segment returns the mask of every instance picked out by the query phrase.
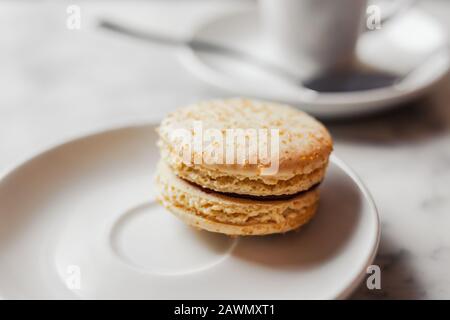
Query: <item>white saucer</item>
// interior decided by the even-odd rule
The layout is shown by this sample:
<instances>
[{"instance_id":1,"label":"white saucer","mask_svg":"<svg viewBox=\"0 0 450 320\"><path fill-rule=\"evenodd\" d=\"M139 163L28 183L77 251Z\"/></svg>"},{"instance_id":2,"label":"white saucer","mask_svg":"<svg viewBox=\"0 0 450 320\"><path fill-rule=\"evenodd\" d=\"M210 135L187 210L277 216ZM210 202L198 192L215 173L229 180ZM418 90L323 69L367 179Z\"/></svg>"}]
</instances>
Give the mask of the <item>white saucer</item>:
<instances>
[{"instance_id":1,"label":"white saucer","mask_svg":"<svg viewBox=\"0 0 450 320\"><path fill-rule=\"evenodd\" d=\"M397 84L371 90L336 93L318 93L277 77L256 66L225 56L203 51L198 51L190 47L182 48L180 56L185 66L202 80L235 95L254 97L284 102L295 105L316 116L324 118L332 118L359 115L386 109L415 98L428 90L446 75L450 66L450 57L446 31L431 17L417 7L383 25L382 30L370 31L363 34L359 42L357 55L360 62L368 66L384 72L407 77ZM266 44L262 38L259 28L257 11L248 8L214 18L200 25L192 35L192 39L209 42L247 52L264 58Z\"/></svg>"},{"instance_id":2,"label":"white saucer","mask_svg":"<svg viewBox=\"0 0 450 320\"><path fill-rule=\"evenodd\" d=\"M4 298L83 299L115 298L162 299L166 298L205 299L227 298L236 299L281 299L346 298L360 282L375 255L379 239L379 223L375 206L366 189L352 171L336 157L332 157L329 171L322 187L322 199L319 212L313 221L301 230L283 235L252 238L233 238L194 229L183 224L155 202L152 190L154 169L159 156L156 146L155 126L145 125L112 130L71 141L43 153L25 162L0 180L0 296Z\"/></svg>"}]
</instances>

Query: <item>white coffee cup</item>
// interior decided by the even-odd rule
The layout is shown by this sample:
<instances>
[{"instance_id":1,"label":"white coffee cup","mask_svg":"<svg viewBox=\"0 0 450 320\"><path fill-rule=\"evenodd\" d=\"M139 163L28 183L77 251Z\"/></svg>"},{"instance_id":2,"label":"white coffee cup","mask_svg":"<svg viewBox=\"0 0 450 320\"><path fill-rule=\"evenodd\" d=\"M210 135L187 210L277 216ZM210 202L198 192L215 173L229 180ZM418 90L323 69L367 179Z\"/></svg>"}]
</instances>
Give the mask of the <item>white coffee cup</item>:
<instances>
[{"instance_id":1,"label":"white coffee cup","mask_svg":"<svg viewBox=\"0 0 450 320\"><path fill-rule=\"evenodd\" d=\"M348 68L354 61L355 48L360 34L365 28L365 18L369 0L259 0L262 31L268 45L265 49L270 56L286 67L303 77L308 78L331 71ZM413 2L409 0L397 0L403 8Z\"/></svg>"}]
</instances>

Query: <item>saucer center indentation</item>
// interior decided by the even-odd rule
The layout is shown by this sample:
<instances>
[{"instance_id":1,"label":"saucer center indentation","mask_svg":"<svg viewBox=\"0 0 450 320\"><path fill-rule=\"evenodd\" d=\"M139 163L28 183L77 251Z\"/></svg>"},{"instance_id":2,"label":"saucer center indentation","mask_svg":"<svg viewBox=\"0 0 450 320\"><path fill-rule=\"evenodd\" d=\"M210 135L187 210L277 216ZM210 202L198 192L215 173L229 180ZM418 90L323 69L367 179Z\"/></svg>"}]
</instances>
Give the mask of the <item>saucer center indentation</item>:
<instances>
[{"instance_id":1,"label":"saucer center indentation","mask_svg":"<svg viewBox=\"0 0 450 320\"><path fill-rule=\"evenodd\" d=\"M133 266L154 273L172 275L194 272L211 267L225 259L234 246L236 240L223 235L197 230L184 224L156 203L153 202L130 209L118 218L112 227L110 235L110 244L114 252L120 259Z\"/></svg>"}]
</instances>

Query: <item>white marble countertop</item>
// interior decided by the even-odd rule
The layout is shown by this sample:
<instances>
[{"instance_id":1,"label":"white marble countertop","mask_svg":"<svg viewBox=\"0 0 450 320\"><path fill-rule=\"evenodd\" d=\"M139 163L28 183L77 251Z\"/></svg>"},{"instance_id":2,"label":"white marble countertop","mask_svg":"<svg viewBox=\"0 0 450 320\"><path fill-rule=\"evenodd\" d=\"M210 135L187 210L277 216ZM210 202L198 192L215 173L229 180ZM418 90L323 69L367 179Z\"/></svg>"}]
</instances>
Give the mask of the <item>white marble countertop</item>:
<instances>
[{"instance_id":1,"label":"white marble countertop","mask_svg":"<svg viewBox=\"0 0 450 320\"><path fill-rule=\"evenodd\" d=\"M180 34L188 33L191 27L203 18L236 5L236 1L86 1L4 1L0 3L0 125L0 172L39 150L71 136L116 123L145 118L159 120L167 111L196 100L226 95L199 82L180 65L172 51L100 31L89 25L98 13L125 19L131 17L135 22ZM335 139L336 153L352 166L365 182L374 197L380 212L382 224L382 240L376 263L382 267L382 290L370 291L363 286L355 293L354 298L450 298L450 76L431 94L408 107L394 112L365 119L327 123ZM450 32L450 4L447 0L424 1L422 6L442 21ZM82 10L82 28L78 31L69 31L65 26L68 4L78 4Z\"/></svg>"}]
</instances>

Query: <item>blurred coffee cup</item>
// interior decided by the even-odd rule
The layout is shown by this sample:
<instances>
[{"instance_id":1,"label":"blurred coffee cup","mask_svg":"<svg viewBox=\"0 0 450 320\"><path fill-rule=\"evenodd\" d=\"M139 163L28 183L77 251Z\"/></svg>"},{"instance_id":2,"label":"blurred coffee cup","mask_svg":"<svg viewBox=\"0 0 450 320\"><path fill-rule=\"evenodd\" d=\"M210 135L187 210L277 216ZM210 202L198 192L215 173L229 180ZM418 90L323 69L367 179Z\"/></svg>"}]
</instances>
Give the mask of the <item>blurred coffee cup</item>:
<instances>
[{"instance_id":1,"label":"blurred coffee cup","mask_svg":"<svg viewBox=\"0 0 450 320\"><path fill-rule=\"evenodd\" d=\"M263 34L266 39L268 54L283 65L289 68L304 78L308 78L329 72L349 68L354 62L356 44L360 35L366 28L366 17L368 5L376 6L377 1L359 0L259 0L260 12ZM395 9L379 19L380 23L412 4L413 0L394 0L397 4Z\"/></svg>"}]
</instances>

